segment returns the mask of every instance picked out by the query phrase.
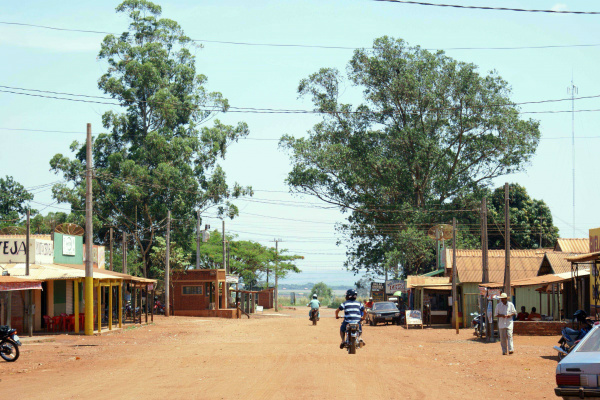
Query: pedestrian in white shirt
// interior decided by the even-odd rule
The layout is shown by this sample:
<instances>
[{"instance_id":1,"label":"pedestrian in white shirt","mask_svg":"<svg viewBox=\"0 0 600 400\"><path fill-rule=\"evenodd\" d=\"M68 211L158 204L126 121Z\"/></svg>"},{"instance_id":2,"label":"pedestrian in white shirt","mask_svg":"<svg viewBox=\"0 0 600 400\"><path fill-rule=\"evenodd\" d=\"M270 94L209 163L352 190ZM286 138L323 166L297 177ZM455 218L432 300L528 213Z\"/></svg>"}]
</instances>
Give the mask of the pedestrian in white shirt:
<instances>
[{"instance_id":1,"label":"pedestrian in white shirt","mask_svg":"<svg viewBox=\"0 0 600 400\"><path fill-rule=\"evenodd\" d=\"M513 342L513 316L516 315L516 309L513 303L508 301L508 297L506 293L502 293L500 296L500 302L496 308L495 314L498 318L498 325L499 329L501 346L503 355L514 353Z\"/></svg>"}]
</instances>

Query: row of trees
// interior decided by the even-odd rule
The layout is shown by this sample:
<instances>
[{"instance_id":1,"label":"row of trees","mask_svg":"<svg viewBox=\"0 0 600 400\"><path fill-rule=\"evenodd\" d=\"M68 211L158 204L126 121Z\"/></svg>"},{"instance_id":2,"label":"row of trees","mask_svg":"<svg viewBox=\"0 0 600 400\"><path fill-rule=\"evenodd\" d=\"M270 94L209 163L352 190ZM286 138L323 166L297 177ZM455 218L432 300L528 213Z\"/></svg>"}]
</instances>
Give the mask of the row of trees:
<instances>
[{"instance_id":1,"label":"row of trees","mask_svg":"<svg viewBox=\"0 0 600 400\"><path fill-rule=\"evenodd\" d=\"M502 248L503 192L491 189L491 182L502 175L523 171L535 153L540 137L539 122L521 118L519 107L511 101L510 85L494 71L482 75L474 64L453 60L441 51L431 52L391 37L375 39L372 49L357 49L347 65L347 77L334 68L324 68L299 82L298 95L310 97L323 118L303 139L284 135L279 146L289 152L293 167L286 181L294 192L308 194L339 208L348 218L338 229L348 244L346 267L356 272L379 273L389 267L404 275L425 272L434 267L434 243L424 234L429 226L457 218L461 227L457 241L462 248L479 247L479 202L485 197L489 199L490 248ZM234 218L239 212L232 199L253 194L252 188L235 183L231 187L219 162L227 155L227 147L250 133L245 122L227 126L214 117L230 107L223 94L207 90L207 78L196 71L195 51L198 47L175 21L161 17L161 7L146 0L126 0L115 9L129 17L129 29L120 35L106 35L98 57L108 65L97 86L121 106L124 112L108 111L102 117L105 132L94 137L94 230L96 242L104 242L109 226L131 237L142 275L160 277L166 214L171 209L173 221L174 262L183 268L195 262L191 238L195 236L195 212L214 208L220 216ZM74 213L34 217L34 232L46 231L59 221L82 223L85 193L86 145L75 141L71 146L74 158L57 153L50 161L51 170L65 179L51 188L57 202L70 204ZM514 246L525 248L551 245L558 235L549 209L543 201L531 199L520 185L511 185L511 218ZM254 242L231 240L230 267L251 282L273 266L273 251ZM9 178L1 181L0 218L15 219L31 196ZM222 263L221 245L214 231L210 243L203 245L202 264L211 268ZM362 101L355 105L342 101L347 81L362 92ZM294 263L298 256L280 257L280 271L299 272ZM4 193L13 191L14 199Z\"/></svg>"}]
</instances>

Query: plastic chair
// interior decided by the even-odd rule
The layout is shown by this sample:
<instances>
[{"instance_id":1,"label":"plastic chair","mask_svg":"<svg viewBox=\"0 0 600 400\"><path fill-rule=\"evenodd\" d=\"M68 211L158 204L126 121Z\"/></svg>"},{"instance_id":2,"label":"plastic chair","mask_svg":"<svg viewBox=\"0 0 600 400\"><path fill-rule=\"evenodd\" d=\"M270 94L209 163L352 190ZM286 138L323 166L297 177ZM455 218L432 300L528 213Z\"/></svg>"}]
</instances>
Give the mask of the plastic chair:
<instances>
[{"instance_id":1,"label":"plastic chair","mask_svg":"<svg viewBox=\"0 0 600 400\"><path fill-rule=\"evenodd\" d=\"M44 323L45 327L45 330L47 333L51 331L54 331L54 322L52 317L45 315L47 316L43 316Z\"/></svg>"},{"instance_id":2,"label":"plastic chair","mask_svg":"<svg viewBox=\"0 0 600 400\"><path fill-rule=\"evenodd\" d=\"M62 328L62 317L60 316L54 316L56 317L51 317L53 322L53 331L60 331Z\"/></svg>"},{"instance_id":3,"label":"plastic chair","mask_svg":"<svg viewBox=\"0 0 600 400\"><path fill-rule=\"evenodd\" d=\"M74 323L75 319L74 315L69 315L65 317L65 325L66 331L74 331Z\"/></svg>"}]
</instances>

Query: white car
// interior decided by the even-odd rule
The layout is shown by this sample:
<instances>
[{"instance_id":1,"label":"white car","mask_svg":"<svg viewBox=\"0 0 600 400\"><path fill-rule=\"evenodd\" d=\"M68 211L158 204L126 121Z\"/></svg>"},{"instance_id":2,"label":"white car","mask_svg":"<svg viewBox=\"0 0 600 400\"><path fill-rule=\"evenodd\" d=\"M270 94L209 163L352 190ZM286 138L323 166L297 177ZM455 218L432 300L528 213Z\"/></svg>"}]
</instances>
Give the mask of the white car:
<instances>
[{"instance_id":1,"label":"white car","mask_svg":"<svg viewBox=\"0 0 600 400\"><path fill-rule=\"evenodd\" d=\"M556 371L556 383L555 394L564 399L571 400L587 398L600 398L600 323L597 322L592 329L567 356L558 363Z\"/></svg>"}]
</instances>

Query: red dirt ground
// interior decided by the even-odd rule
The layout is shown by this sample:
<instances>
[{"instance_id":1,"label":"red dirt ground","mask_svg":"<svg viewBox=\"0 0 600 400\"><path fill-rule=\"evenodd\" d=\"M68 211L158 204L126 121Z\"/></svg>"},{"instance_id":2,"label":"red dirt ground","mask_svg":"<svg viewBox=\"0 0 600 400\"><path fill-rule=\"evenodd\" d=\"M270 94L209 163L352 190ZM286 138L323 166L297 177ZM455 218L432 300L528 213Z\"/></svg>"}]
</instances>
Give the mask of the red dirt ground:
<instances>
[{"instance_id":1,"label":"red dirt ground","mask_svg":"<svg viewBox=\"0 0 600 400\"><path fill-rule=\"evenodd\" d=\"M557 361L552 346L556 343L557 337L515 337L515 354L502 357L499 343L482 343L474 340L470 329L463 329L458 336L453 329L412 328L408 330L394 325L364 328L365 347L352 356L339 348L339 321L333 319L333 310L323 310L319 325L312 326L305 309L285 309L277 317L272 310L251 319L231 320L213 318L155 317L155 324L93 337L59 335L51 342L24 344L20 358L14 363L0 362L0 394L6 399L120 399L124 398L171 399L353 399L442 399L492 398L497 399L554 399L554 375Z\"/></svg>"}]
</instances>

